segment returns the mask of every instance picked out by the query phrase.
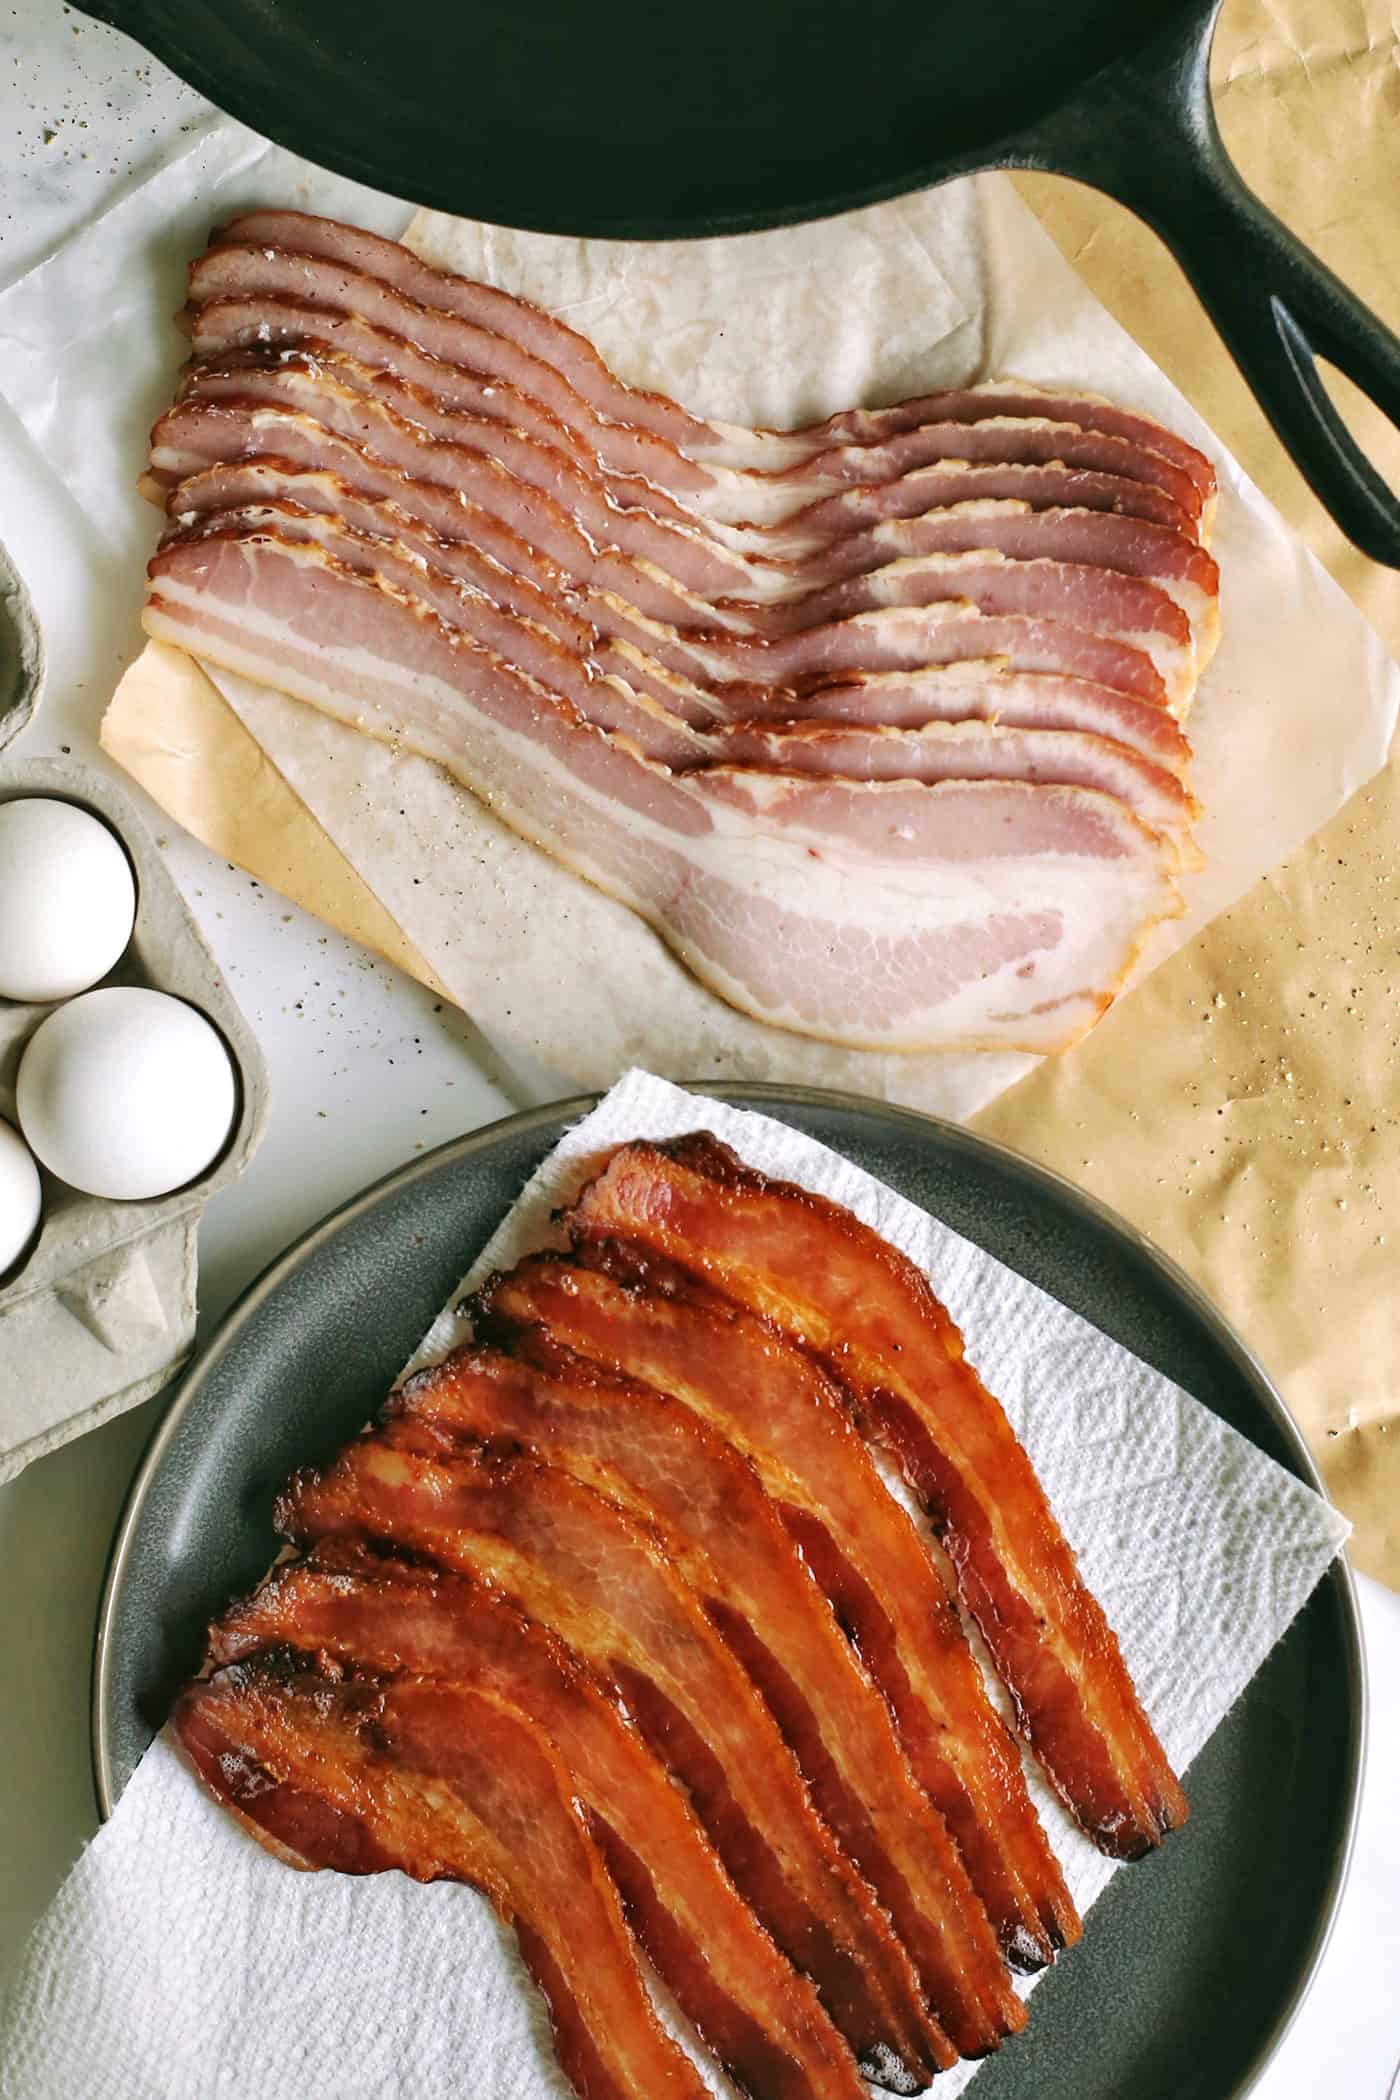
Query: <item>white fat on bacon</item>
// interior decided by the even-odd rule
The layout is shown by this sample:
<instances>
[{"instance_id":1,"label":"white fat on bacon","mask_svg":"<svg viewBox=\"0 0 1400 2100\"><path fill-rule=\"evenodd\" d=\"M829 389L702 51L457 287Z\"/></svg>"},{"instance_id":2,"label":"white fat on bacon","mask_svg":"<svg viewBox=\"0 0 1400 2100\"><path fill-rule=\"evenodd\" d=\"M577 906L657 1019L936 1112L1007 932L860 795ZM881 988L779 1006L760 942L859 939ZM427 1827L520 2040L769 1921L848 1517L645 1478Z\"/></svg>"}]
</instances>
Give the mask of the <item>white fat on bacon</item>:
<instances>
[{"instance_id":1,"label":"white fat on bacon","mask_svg":"<svg viewBox=\"0 0 1400 2100\"><path fill-rule=\"evenodd\" d=\"M1207 549L1217 495L1214 468L1185 438L1091 392L1008 380L971 385L781 433L719 424L621 380L567 324L500 289L437 271L398 244L301 213L266 211L233 222L192 266L184 318L195 354L153 436L147 488L170 518L150 573L149 631L441 765L514 829L636 911L719 996L773 1026L862 1048L1060 1048L1080 1035L1121 987L1153 925L1182 908L1175 878L1198 864L1184 722L1218 634L1219 569Z\"/></svg>"},{"instance_id":2,"label":"white fat on bacon","mask_svg":"<svg viewBox=\"0 0 1400 2100\"><path fill-rule=\"evenodd\" d=\"M1099 790L998 781L848 781L725 768L677 779L382 583L354 576L319 548L255 539L177 545L158 558L146 623L149 632L437 761L514 828L640 913L699 977L744 1012L796 1032L887 1051L970 1044L1049 1050L1084 1032L1116 991L1151 925L1179 908L1170 847L1114 797Z\"/></svg>"}]
</instances>

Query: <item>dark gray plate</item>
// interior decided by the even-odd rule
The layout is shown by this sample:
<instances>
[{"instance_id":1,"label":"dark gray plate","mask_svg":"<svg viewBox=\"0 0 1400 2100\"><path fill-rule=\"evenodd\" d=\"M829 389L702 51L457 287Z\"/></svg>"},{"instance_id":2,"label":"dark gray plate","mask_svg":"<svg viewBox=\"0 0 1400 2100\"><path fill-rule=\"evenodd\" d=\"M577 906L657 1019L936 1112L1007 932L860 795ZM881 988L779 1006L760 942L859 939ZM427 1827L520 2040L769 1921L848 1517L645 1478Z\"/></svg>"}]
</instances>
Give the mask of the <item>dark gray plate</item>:
<instances>
[{"instance_id":1,"label":"dark gray plate","mask_svg":"<svg viewBox=\"0 0 1400 2100\"><path fill-rule=\"evenodd\" d=\"M269 1520L273 1494L295 1465L325 1459L364 1422L537 1163L591 1102L581 1099L522 1114L426 1155L353 1201L282 1256L246 1294L183 1384L140 1469L117 1537L96 1639L93 1728L97 1793L107 1814L165 1713L174 1688L198 1663L208 1618L261 1575L278 1545ZM1096 1907L1086 1940L1037 1991L1031 2028L978 2078L978 2100L1222 2100L1250 2084L1296 2010L1321 1954L1341 1890L1359 1797L1365 1700L1359 1621L1350 1575L1340 1559L1191 1770L1192 1821L1156 1858L1122 1873ZM1194 1286L1144 1240L1059 1178L958 1128L835 1093L754 1086L704 1090L777 1116L838 1149L1077 1310L1176 1381L1299 1477L1320 1486L1302 1438L1258 1364Z\"/></svg>"}]
</instances>

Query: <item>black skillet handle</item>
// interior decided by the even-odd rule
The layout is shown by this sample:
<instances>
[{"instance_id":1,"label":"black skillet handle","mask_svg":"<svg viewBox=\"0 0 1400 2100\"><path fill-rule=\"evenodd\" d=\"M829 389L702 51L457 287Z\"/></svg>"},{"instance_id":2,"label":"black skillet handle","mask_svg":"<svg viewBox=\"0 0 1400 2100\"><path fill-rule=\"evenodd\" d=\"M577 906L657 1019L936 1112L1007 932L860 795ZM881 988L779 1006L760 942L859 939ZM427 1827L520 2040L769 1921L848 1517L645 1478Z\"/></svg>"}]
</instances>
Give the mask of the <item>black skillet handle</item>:
<instances>
[{"instance_id":1,"label":"black skillet handle","mask_svg":"<svg viewBox=\"0 0 1400 2100\"><path fill-rule=\"evenodd\" d=\"M1052 114L1019 141L1011 162L1072 176L1116 196L1149 223L1171 249L1282 442L1338 526L1373 560L1400 568L1400 500L1365 456L1330 399L1314 358L1323 357L1358 385L1393 423L1400 427L1400 340L1245 187L1229 158L1216 126L1209 89L1209 51L1218 2L1180 14L1130 58L1105 69L1073 104Z\"/></svg>"}]
</instances>

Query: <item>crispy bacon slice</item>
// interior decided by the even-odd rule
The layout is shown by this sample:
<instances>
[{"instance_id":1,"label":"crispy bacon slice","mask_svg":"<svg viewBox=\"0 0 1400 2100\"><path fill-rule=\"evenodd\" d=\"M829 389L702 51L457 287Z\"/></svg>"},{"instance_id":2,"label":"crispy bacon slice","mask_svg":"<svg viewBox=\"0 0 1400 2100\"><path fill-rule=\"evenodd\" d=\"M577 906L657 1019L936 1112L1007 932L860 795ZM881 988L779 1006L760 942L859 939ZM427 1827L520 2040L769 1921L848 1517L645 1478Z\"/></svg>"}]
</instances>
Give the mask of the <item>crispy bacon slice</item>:
<instances>
[{"instance_id":1,"label":"crispy bacon slice","mask_svg":"<svg viewBox=\"0 0 1400 2100\"><path fill-rule=\"evenodd\" d=\"M1107 1853L1138 1857L1186 1819L1187 1801L1140 1704L1103 1610L1087 1588L1027 1456L1000 1408L965 1359L961 1336L922 1274L849 1212L794 1185L768 1181L706 1132L660 1146L642 1143L621 1148L582 1196L574 1216L576 1229L594 1239L618 1234L661 1254L763 1314L818 1355L843 1386L866 1438L890 1450L928 1512L956 1570L961 1594L983 1633L1044 1769L1082 1826Z\"/></svg>"},{"instance_id":2,"label":"crispy bacon slice","mask_svg":"<svg viewBox=\"0 0 1400 2100\"><path fill-rule=\"evenodd\" d=\"M691 1583L776 1719L806 1778L818 1809L890 1913L944 2030L961 2054L981 2054L1024 2023L1024 2007L1009 1987L994 1934L938 1811L915 1785L880 1698L841 1635L835 1618L750 1466L721 1435L650 1388L613 1376L535 1333L515 1359L489 1349L464 1349L407 1384L393 1402L405 1423L421 1430L429 1451L475 1441L506 1452L530 1449L657 1525L667 1552Z\"/></svg>"},{"instance_id":3,"label":"crispy bacon slice","mask_svg":"<svg viewBox=\"0 0 1400 2100\"><path fill-rule=\"evenodd\" d=\"M725 2068L755 2100L864 2100L855 2064L806 1979L779 1953L727 1876L680 1789L670 1782L632 1725L557 1637L526 1619L498 1594L460 1577L331 1545L306 1560L280 1565L250 1599L234 1606L212 1630L211 1653L217 1662L240 1661L260 1650L285 1648L330 1657L340 1665L470 1685L518 1708L567 1760L571 1784L590 1812L590 1827L623 1898L629 1922L658 1973Z\"/></svg>"},{"instance_id":4,"label":"crispy bacon slice","mask_svg":"<svg viewBox=\"0 0 1400 2100\"><path fill-rule=\"evenodd\" d=\"M505 1924L514 1926L523 1959L547 2003L560 2064L583 2100L707 2100L704 2082L655 2015L617 1897L576 1806L569 1769L519 1711L479 1690L422 1683L342 1685L255 1665L235 1665L189 1687L174 1710L175 1732L203 1782L270 1848L302 1865L362 1875L396 1867L420 1881L459 1880L483 1891Z\"/></svg>"},{"instance_id":5,"label":"crispy bacon slice","mask_svg":"<svg viewBox=\"0 0 1400 2100\"><path fill-rule=\"evenodd\" d=\"M952 1831L1009 1959L1022 1969L1041 1967L1080 1935L1079 1919L1026 1792L1019 1755L1004 1723L992 1708L940 1571L926 1553L913 1523L885 1489L838 1393L804 1353L733 1303L665 1276L666 1292L631 1286L617 1275L538 1255L492 1280L473 1302L473 1316L484 1333L512 1338L536 1326L591 1359L670 1394L742 1451L754 1466L887 1701L913 1770ZM578 1224L585 1261L632 1267L625 1246L591 1237L586 1204ZM655 1257L645 1257L641 1267L657 1281Z\"/></svg>"},{"instance_id":6,"label":"crispy bacon slice","mask_svg":"<svg viewBox=\"0 0 1400 2100\"><path fill-rule=\"evenodd\" d=\"M324 1473L299 1475L278 1504L279 1526L297 1540L337 1537L381 1539L496 1584L620 1688L647 1741L683 1784L736 1884L791 1961L809 1975L856 2056L900 2090L955 2054L926 2007L912 1964L872 1897L817 1815L776 1725L655 1538L614 1503L550 1467L522 1460L502 1464L465 1456L430 1458L409 1447L391 1428L352 1444Z\"/></svg>"}]
</instances>

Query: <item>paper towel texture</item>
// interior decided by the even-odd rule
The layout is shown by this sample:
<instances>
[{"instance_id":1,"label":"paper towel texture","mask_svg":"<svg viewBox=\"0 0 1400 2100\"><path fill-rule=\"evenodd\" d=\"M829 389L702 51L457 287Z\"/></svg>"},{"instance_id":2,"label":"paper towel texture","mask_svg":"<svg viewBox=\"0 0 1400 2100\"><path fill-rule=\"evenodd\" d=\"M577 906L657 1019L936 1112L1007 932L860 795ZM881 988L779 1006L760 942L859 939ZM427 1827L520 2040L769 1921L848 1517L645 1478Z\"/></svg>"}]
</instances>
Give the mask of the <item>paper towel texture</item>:
<instances>
[{"instance_id":1,"label":"paper towel texture","mask_svg":"<svg viewBox=\"0 0 1400 2100\"><path fill-rule=\"evenodd\" d=\"M461 1887L420 1888L396 1873L363 1880L294 1873L264 1853L198 1787L163 1740L144 1759L111 1821L84 1855L37 1932L0 2029L0 2097L16 2100L184 2100L191 2094L266 2100L406 2100L541 2100L562 2090L511 1947L482 1900ZM1100 1596L1172 1762L1187 1767L1312 1591L1346 1536L1347 1525L1326 1503L1176 1387L1065 1308L829 1149L770 1119L698 1099L647 1074L631 1073L566 1137L528 1186L468 1279L546 1238L550 1207L573 1192L601 1151L625 1138L709 1128L758 1166L843 1202L927 1270L1030 1451L1089 1582ZM1037 1800L1080 1908L1086 1910L1114 1873L1033 1778ZM457 1327L444 1316L415 1361L450 1345ZM938 2079L939 2093L956 2096L977 2069L967 2064Z\"/></svg>"}]
</instances>

